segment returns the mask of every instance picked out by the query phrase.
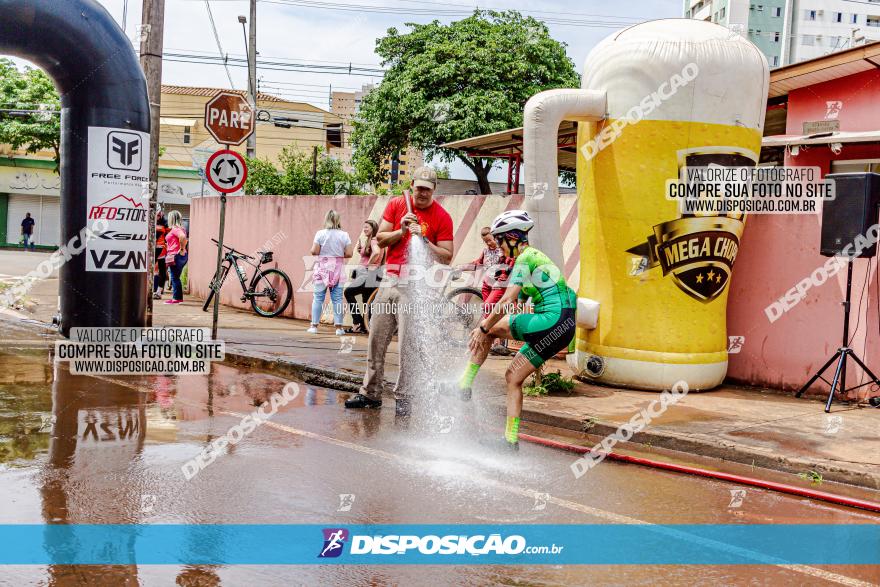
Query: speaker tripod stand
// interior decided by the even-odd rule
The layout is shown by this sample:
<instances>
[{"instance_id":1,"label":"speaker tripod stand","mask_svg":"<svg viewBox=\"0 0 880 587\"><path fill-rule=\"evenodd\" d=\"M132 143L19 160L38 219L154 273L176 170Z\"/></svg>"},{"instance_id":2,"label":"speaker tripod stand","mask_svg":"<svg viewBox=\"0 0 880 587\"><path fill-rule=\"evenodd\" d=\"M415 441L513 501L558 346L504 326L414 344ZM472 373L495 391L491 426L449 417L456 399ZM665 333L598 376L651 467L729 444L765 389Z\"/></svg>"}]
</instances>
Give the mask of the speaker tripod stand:
<instances>
[{"instance_id":1,"label":"speaker tripod stand","mask_svg":"<svg viewBox=\"0 0 880 587\"><path fill-rule=\"evenodd\" d=\"M874 383L880 385L880 380L864 363L849 346L849 326L852 277L853 266L851 256L847 262L847 274L846 297L843 303L844 309L844 316L842 346L835 353L806 384L802 386L795 395L799 398L818 378L831 386L824 410L828 414L839 384L841 396L845 396L846 392ZM844 386L846 381L847 360L851 358L872 380L848 389ZM836 361L837 363L834 376L831 383L823 377L824 372Z\"/></svg>"}]
</instances>

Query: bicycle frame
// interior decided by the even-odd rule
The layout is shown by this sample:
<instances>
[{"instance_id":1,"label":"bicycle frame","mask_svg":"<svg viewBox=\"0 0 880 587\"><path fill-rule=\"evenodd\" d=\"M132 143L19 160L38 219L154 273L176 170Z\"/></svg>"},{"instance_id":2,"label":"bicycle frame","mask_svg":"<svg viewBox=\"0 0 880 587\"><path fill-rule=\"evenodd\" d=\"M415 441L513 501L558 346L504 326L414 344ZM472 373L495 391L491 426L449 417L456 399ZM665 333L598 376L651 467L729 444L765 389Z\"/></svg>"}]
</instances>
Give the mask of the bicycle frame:
<instances>
[{"instance_id":1,"label":"bicycle frame","mask_svg":"<svg viewBox=\"0 0 880 587\"><path fill-rule=\"evenodd\" d=\"M224 269L219 284L217 284L216 291L220 290L233 265L236 270L235 272L242 289L244 299L249 299L263 294L256 294L254 290L260 275L260 269L262 264L262 260L258 260L255 264L245 257L228 251L224 256ZM254 268L254 272L248 285L245 284L246 277L246 273L237 262L240 260Z\"/></svg>"}]
</instances>

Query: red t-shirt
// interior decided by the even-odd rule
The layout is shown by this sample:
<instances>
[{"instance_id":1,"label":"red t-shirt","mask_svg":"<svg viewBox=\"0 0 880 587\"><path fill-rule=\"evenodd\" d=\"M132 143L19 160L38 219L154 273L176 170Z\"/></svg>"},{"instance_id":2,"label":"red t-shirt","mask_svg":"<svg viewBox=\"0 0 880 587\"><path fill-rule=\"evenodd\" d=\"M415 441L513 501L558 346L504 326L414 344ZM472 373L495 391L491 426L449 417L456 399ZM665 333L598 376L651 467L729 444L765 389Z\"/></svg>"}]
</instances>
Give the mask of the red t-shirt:
<instances>
[{"instance_id":1,"label":"red t-shirt","mask_svg":"<svg viewBox=\"0 0 880 587\"><path fill-rule=\"evenodd\" d=\"M413 206L413 211L418 218L422 229L422 233L431 243L436 244L441 241L452 241L454 236L452 219L448 212L435 200L428 208L422 209ZM411 234L407 230L400 241L388 247L386 262L386 272L395 275L399 275L401 265L406 263L407 250ZM392 224L394 230L399 230L401 226L401 220L408 212L405 200L402 196L393 199L388 203L383 214L382 219Z\"/></svg>"}]
</instances>

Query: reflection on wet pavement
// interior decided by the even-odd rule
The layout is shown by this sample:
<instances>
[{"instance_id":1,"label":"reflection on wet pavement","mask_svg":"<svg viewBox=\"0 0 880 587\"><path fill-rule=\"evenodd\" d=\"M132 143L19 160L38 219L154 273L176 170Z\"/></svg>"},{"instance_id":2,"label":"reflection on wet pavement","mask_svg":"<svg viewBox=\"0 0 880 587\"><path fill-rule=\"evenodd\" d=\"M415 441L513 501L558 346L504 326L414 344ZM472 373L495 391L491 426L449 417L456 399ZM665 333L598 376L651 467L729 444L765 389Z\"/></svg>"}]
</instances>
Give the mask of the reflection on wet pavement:
<instances>
[{"instance_id":1,"label":"reflection on wet pavement","mask_svg":"<svg viewBox=\"0 0 880 587\"><path fill-rule=\"evenodd\" d=\"M578 481L570 473L571 455L536 446L524 446L516 456L489 453L476 440L492 417L477 401L467 404L451 400L415 416L408 426L394 418L393 410L353 412L341 408L346 394L302 384L296 398L187 481L180 468L284 387L288 380L215 363L211 376L163 377L100 377L71 375L65 366L52 366L46 343L22 341L0 347L0 492L4 497L0 523L150 523L327 523L340 524L409 523L602 523L632 520L653 523L878 523L879 516L748 488L740 505L731 508L731 484L606 462ZM52 566L0 567L0 585L232 585L539 584L543 585L838 584L860 585L880 583L880 569L869 567L830 567L814 570L740 566L719 567L647 566L546 567L170 566Z\"/></svg>"}]
</instances>

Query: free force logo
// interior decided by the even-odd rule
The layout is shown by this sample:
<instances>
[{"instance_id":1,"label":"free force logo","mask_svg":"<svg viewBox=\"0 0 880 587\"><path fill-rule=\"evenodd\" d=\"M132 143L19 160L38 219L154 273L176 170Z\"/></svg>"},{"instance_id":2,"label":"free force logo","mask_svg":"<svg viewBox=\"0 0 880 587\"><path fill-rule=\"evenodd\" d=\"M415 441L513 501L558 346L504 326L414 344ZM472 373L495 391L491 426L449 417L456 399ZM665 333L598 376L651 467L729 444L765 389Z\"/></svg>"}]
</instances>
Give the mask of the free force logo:
<instances>
[{"instance_id":1,"label":"free force logo","mask_svg":"<svg viewBox=\"0 0 880 587\"><path fill-rule=\"evenodd\" d=\"M344 545L349 537L349 530L342 528L326 528L322 530L324 538L323 547L317 558L334 558L338 557L342 554Z\"/></svg>"},{"instance_id":2,"label":"free force logo","mask_svg":"<svg viewBox=\"0 0 880 587\"><path fill-rule=\"evenodd\" d=\"M141 138L138 134L116 131L107 134L107 165L112 169L134 171L140 171L142 167L142 145Z\"/></svg>"}]
</instances>

